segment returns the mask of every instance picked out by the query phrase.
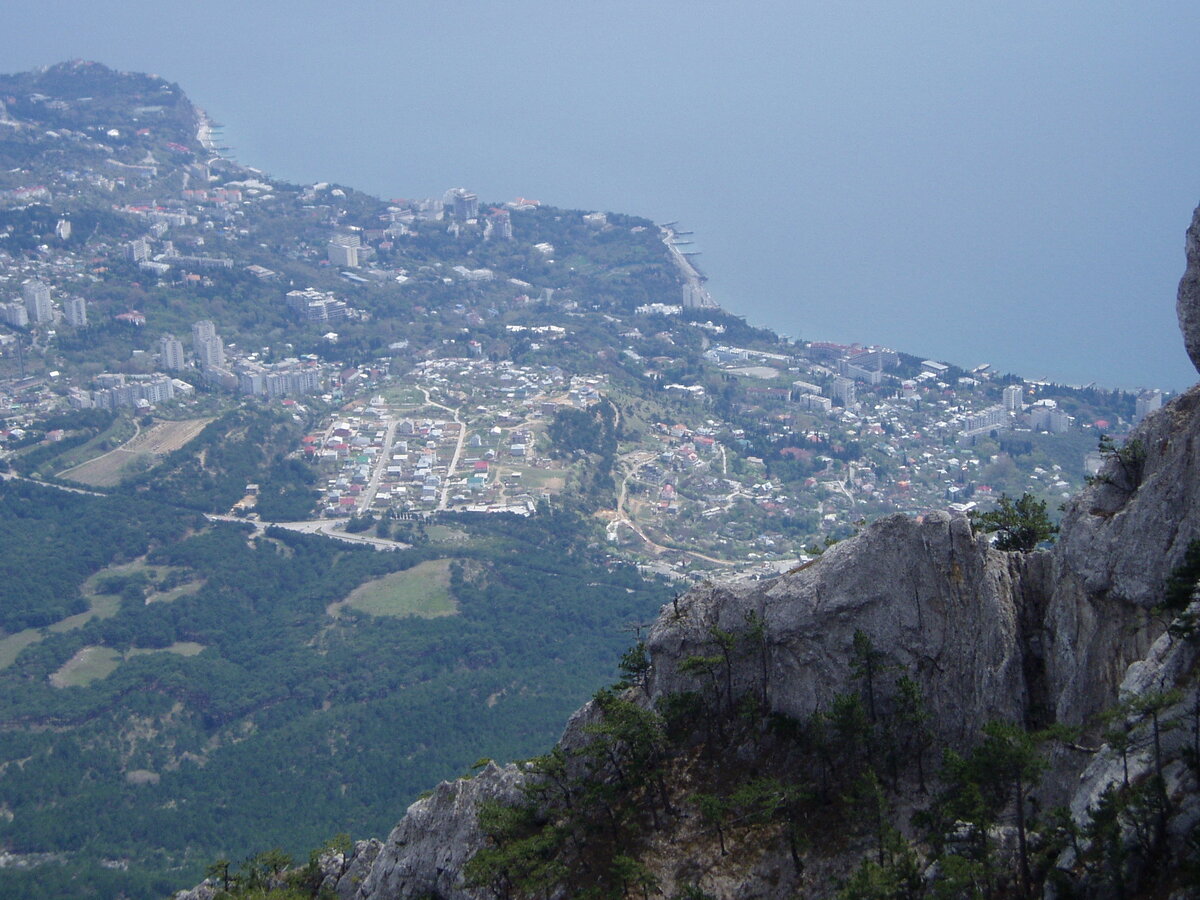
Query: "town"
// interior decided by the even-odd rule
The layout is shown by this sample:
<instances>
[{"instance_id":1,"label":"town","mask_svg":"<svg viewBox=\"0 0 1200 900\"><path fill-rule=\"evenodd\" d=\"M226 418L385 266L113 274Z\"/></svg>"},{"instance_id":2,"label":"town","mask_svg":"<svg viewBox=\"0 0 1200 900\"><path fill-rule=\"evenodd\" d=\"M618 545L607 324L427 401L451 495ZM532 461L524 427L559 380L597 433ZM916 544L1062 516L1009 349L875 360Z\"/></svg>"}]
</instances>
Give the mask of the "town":
<instances>
[{"instance_id":1,"label":"town","mask_svg":"<svg viewBox=\"0 0 1200 900\"><path fill-rule=\"evenodd\" d=\"M73 165L21 166L0 176L0 415L5 458L45 480L109 489L146 472L230 408L274 406L289 413L304 433L288 453L312 469L310 516L389 536L393 521L455 513L537 514L540 505L582 501L612 552L673 578L780 572L878 516L948 507L966 512L1027 491L1055 506L1099 467L1101 438L1118 439L1165 398L1162 391L1123 392L1026 380L981 365L968 369L879 346L786 340L724 311L706 289L688 231L607 212L558 210L525 198L490 206L461 186L435 198L381 201L333 184L291 185L221 156L218 125L171 117L176 88L150 80L151 102L101 125L81 101L36 94L6 96L0 125L20 140L70 156ZM555 443L555 424L566 411L593 412L603 403L615 409L615 453ZM89 409L113 413L113 424L95 435L40 424ZM248 480L234 506L214 513L258 518L257 482ZM26 122L39 117L56 125L35 133Z\"/></svg>"}]
</instances>

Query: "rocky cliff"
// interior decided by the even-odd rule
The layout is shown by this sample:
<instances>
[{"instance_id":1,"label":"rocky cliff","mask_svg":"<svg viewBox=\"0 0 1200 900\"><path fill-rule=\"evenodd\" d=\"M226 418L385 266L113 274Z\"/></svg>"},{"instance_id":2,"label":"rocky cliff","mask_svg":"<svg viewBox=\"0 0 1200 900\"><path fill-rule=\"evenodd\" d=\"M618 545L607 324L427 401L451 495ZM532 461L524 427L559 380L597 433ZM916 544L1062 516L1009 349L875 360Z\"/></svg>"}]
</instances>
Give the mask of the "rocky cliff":
<instances>
[{"instance_id":1,"label":"rocky cliff","mask_svg":"<svg viewBox=\"0 0 1200 900\"><path fill-rule=\"evenodd\" d=\"M1050 896L1188 896L1200 810L1196 792L1200 715L1196 676L1197 642L1186 599L1200 573L1188 571L1189 549L1200 537L1200 386L1146 419L1124 447L1112 447L1099 478L1066 506L1054 548L1025 553L999 551L962 516L887 517L804 566L768 583L699 586L663 608L623 693L602 694L569 723L558 754L528 765L490 766L473 779L444 785L412 806L383 845L363 846L359 860L338 860L337 896L349 899L513 897L537 883L539 896L630 894L729 898L833 895L857 872L843 896L924 896L930 885L968 878L946 896L973 896L970 878L990 877L988 890L1018 897L1036 889ZM971 833L972 810L943 800L982 744L1021 749L1024 735L1053 726L1080 726L1072 735L1040 745L1042 762L993 804L996 814ZM1200 321L1200 212L1188 235L1188 271L1180 290L1180 317L1193 359L1199 360L1191 323ZM500 804L533 810L520 827L480 826L479 815ZM480 848L512 849L467 887L463 866ZM993 847L979 870L956 861L975 857L953 844L958 833L964 846ZM1122 798L1114 830L1101 831L1098 811ZM1186 580L1183 605L1163 610L1166 587ZM874 824L861 825L862 797L874 798ZM941 751L962 763L935 777ZM938 814L950 820L940 839L930 839ZM982 731L995 722L1015 724L1017 732ZM1102 727L1095 716L1122 703ZM577 812L584 802L597 811L591 821ZM1070 812L1053 819L1046 812L1060 803ZM536 844L550 833L558 844Z\"/></svg>"},{"instance_id":2,"label":"rocky cliff","mask_svg":"<svg viewBox=\"0 0 1200 900\"><path fill-rule=\"evenodd\" d=\"M1194 365L1200 370L1200 208L1198 208L1186 236L1186 250L1187 266L1179 287L1177 301L1177 313L1187 352Z\"/></svg>"}]
</instances>

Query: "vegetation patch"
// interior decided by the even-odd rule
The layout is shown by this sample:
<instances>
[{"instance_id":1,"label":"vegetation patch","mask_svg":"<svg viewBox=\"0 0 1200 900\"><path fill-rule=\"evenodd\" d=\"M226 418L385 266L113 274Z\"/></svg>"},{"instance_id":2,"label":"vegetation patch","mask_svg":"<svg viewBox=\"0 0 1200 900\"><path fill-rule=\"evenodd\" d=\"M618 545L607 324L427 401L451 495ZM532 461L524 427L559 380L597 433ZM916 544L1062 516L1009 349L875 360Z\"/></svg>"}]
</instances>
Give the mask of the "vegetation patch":
<instances>
[{"instance_id":1,"label":"vegetation patch","mask_svg":"<svg viewBox=\"0 0 1200 900\"><path fill-rule=\"evenodd\" d=\"M118 611L122 600L138 603L170 602L183 596L195 593L203 587L203 579L196 579L188 568L177 566L148 564L143 557L131 562L108 566L85 581L82 591L91 606L91 610L52 626L53 630L67 630L78 627L93 618L109 618Z\"/></svg>"},{"instance_id":2,"label":"vegetation patch","mask_svg":"<svg viewBox=\"0 0 1200 900\"><path fill-rule=\"evenodd\" d=\"M302 430L289 414L278 410L247 408L230 412L208 423L183 447L168 452L154 468L130 481L128 486L140 494L172 504L209 512L225 513L244 496L246 483L259 483L261 488L258 506L263 519L290 520L305 518L312 506L311 475L303 464L282 457L296 445Z\"/></svg>"},{"instance_id":3,"label":"vegetation patch","mask_svg":"<svg viewBox=\"0 0 1200 900\"><path fill-rule=\"evenodd\" d=\"M418 389L408 385L395 385L386 387L382 393L386 400L394 405L418 407L425 404L425 395Z\"/></svg>"},{"instance_id":4,"label":"vegetation patch","mask_svg":"<svg viewBox=\"0 0 1200 900\"><path fill-rule=\"evenodd\" d=\"M184 596L194 594L204 586L204 581L189 581L169 588L164 587L160 589L153 590L146 596L146 603L168 603L176 600Z\"/></svg>"},{"instance_id":5,"label":"vegetation patch","mask_svg":"<svg viewBox=\"0 0 1200 900\"><path fill-rule=\"evenodd\" d=\"M123 653L106 647L94 646L81 649L66 663L50 676L50 683L56 688L83 687L108 677L126 660L139 656L166 653L187 657L195 656L205 649L204 645L189 641L181 641L162 648L133 648Z\"/></svg>"},{"instance_id":6,"label":"vegetation patch","mask_svg":"<svg viewBox=\"0 0 1200 900\"><path fill-rule=\"evenodd\" d=\"M115 560L131 560L143 556L154 542L168 543L184 534L196 518L162 506L124 497L87 497L41 487L32 483L13 480L0 486L0 563L7 573L0 585L0 627L10 633L53 625L71 616L89 611L83 587L88 578Z\"/></svg>"},{"instance_id":7,"label":"vegetation patch","mask_svg":"<svg viewBox=\"0 0 1200 900\"><path fill-rule=\"evenodd\" d=\"M136 434L136 426L128 416L116 415L110 425L81 444L55 457L49 470L58 470L69 468L120 445L129 437Z\"/></svg>"},{"instance_id":8,"label":"vegetation patch","mask_svg":"<svg viewBox=\"0 0 1200 900\"><path fill-rule=\"evenodd\" d=\"M26 475L38 474L45 475L112 448L122 443L135 427L130 420L107 411L94 409L74 411L50 416L41 422L43 430L35 431L11 462L14 468Z\"/></svg>"},{"instance_id":9,"label":"vegetation patch","mask_svg":"<svg viewBox=\"0 0 1200 900\"><path fill-rule=\"evenodd\" d=\"M176 642L165 648L137 648L129 650L125 655L126 659L148 654L165 652L187 657L196 656L205 649L205 645L190 641Z\"/></svg>"},{"instance_id":10,"label":"vegetation patch","mask_svg":"<svg viewBox=\"0 0 1200 900\"><path fill-rule=\"evenodd\" d=\"M139 427L138 431L120 447L62 471L60 475L74 481L98 487L113 487L125 478L145 471L166 454L180 449L197 436L208 423L214 420L210 417L175 421L162 421L147 427Z\"/></svg>"},{"instance_id":11,"label":"vegetation patch","mask_svg":"<svg viewBox=\"0 0 1200 900\"><path fill-rule=\"evenodd\" d=\"M85 595L90 595L111 593L109 579L115 576L124 578L152 572L152 567L148 566L143 557L129 562L110 565L102 569L84 581L82 590Z\"/></svg>"},{"instance_id":12,"label":"vegetation patch","mask_svg":"<svg viewBox=\"0 0 1200 900\"><path fill-rule=\"evenodd\" d=\"M39 629L30 628L0 638L0 669L4 669L12 664L20 653L28 646L41 640L43 636Z\"/></svg>"},{"instance_id":13,"label":"vegetation patch","mask_svg":"<svg viewBox=\"0 0 1200 900\"><path fill-rule=\"evenodd\" d=\"M106 647L87 647L80 650L59 669L50 676L50 683L56 688L83 687L106 677L116 670L121 660L121 654Z\"/></svg>"},{"instance_id":14,"label":"vegetation patch","mask_svg":"<svg viewBox=\"0 0 1200 900\"><path fill-rule=\"evenodd\" d=\"M669 597L666 588L644 582L632 566L613 566L587 521L555 509L533 518L447 512L433 534L459 543L384 552L278 528L250 542L250 525L204 523L199 517L126 496L94 497L15 481L0 483L0 551L13 575L0 586L0 636L40 634L0 674L6 728L0 750L11 822L0 815L0 844L48 853L87 845L88 853L61 865L5 872L3 896L126 896L138 900L165 896L204 877L203 862L231 848L263 844L295 854L325 838L332 820L359 834L383 834L420 790L463 771L484 753L503 759L527 758L561 733L562 721L607 679L625 640L618 623L647 619ZM358 587L403 569L405 589L453 596L459 615L439 618L372 616L350 609L332 621L326 612ZM89 608L109 603L116 612L61 634L47 628ZM169 603L149 602L171 582L201 586ZM247 770L273 799L268 809L244 789ZM160 783L132 784L133 771L160 774ZM102 860L130 859L129 870L104 869ZM61 683L89 683L67 691L54 686L51 674ZM94 649L65 668L82 647Z\"/></svg>"},{"instance_id":15,"label":"vegetation patch","mask_svg":"<svg viewBox=\"0 0 1200 900\"><path fill-rule=\"evenodd\" d=\"M410 569L368 582L355 589L347 599L329 607L331 614L336 615L343 606L375 616L435 618L457 614L458 607L450 591L452 559L440 559L423 562Z\"/></svg>"},{"instance_id":16,"label":"vegetation patch","mask_svg":"<svg viewBox=\"0 0 1200 900\"><path fill-rule=\"evenodd\" d=\"M450 526L440 525L428 525L425 529L428 540L431 543L450 545L460 545L469 542L469 537L465 531Z\"/></svg>"},{"instance_id":17,"label":"vegetation patch","mask_svg":"<svg viewBox=\"0 0 1200 900\"><path fill-rule=\"evenodd\" d=\"M149 466L151 458L150 454L134 452L118 448L60 473L61 477L80 483L95 487L113 487L120 483L125 477L142 471Z\"/></svg>"},{"instance_id":18,"label":"vegetation patch","mask_svg":"<svg viewBox=\"0 0 1200 900\"><path fill-rule=\"evenodd\" d=\"M519 485L513 485L530 492L548 491L554 493L562 491L566 484L567 470L562 469L539 468L531 466L511 466L505 465L500 474L501 481L511 475L519 475Z\"/></svg>"},{"instance_id":19,"label":"vegetation patch","mask_svg":"<svg viewBox=\"0 0 1200 900\"><path fill-rule=\"evenodd\" d=\"M89 597L89 610L65 618L49 626L49 632L60 633L75 630L82 627L94 619L105 619L110 618L116 614L120 607L120 597L109 594L102 594Z\"/></svg>"},{"instance_id":20,"label":"vegetation patch","mask_svg":"<svg viewBox=\"0 0 1200 900\"><path fill-rule=\"evenodd\" d=\"M138 437L127 443L123 448L130 451L141 451L160 455L180 449L194 438L212 421L213 417L174 421L161 421L141 431Z\"/></svg>"}]
</instances>

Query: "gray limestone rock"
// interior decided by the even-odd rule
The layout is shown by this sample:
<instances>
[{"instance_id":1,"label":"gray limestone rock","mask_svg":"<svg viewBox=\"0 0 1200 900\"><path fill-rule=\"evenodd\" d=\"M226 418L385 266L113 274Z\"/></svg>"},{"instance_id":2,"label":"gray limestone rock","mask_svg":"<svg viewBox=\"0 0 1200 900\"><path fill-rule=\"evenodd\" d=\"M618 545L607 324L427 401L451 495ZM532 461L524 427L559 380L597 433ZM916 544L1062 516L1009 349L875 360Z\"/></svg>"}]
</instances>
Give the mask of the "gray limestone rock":
<instances>
[{"instance_id":1,"label":"gray limestone rock","mask_svg":"<svg viewBox=\"0 0 1200 900\"><path fill-rule=\"evenodd\" d=\"M1153 643L1145 657L1130 665L1118 691L1122 699L1131 700L1168 689L1178 683L1183 676L1196 665L1200 649L1195 641L1175 639L1164 633ZM1123 780L1125 767L1118 753L1104 745L1093 757L1079 777L1079 783L1070 800L1071 812L1080 822L1095 805L1106 788ZM1151 772L1154 760L1149 750L1149 722L1130 717L1130 725L1137 724L1133 734L1143 748L1128 755L1129 776L1135 781ZM1162 742L1167 758L1177 759L1192 736L1186 728L1170 727L1163 730ZM1161 713L1162 720L1176 725L1189 719L1193 698L1184 694L1178 702ZM1192 807L1200 805L1200 798L1192 797ZM1200 612L1199 604L1193 604L1192 613Z\"/></svg>"},{"instance_id":2,"label":"gray limestone rock","mask_svg":"<svg viewBox=\"0 0 1200 900\"><path fill-rule=\"evenodd\" d=\"M206 880L195 887L177 892L174 896L173 900L214 900L220 892L220 886L213 880Z\"/></svg>"},{"instance_id":3,"label":"gray limestone rock","mask_svg":"<svg viewBox=\"0 0 1200 900\"><path fill-rule=\"evenodd\" d=\"M340 900L351 900L360 886L366 879L372 865L378 857L384 844L378 839L356 841L350 858L343 861L336 871L336 877L331 880L329 876L321 887L330 889Z\"/></svg>"},{"instance_id":4,"label":"gray limestone rock","mask_svg":"<svg viewBox=\"0 0 1200 900\"><path fill-rule=\"evenodd\" d=\"M1028 703L1022 598L1040 585L1040 567L1027 565L1023 555L997 552L973 534L967 519L934 512L921 522L899 514L877 521L856 538L835 545L812 564L772 581L753 586L708 586L695 590L679 603L680 615L667 605L647 641L654 664L651 690L654 697L696 688L695 676L679 672L687 657L715 653L712 629L745 634L749 615L757 615L765 624L766 646L742 652L733 676L735 694L762 689L764 664L770 710L801 719L828 705L836 695L860 689L850 670L854 632L862 630L891 665L901 666L920 682L940 736L958 747L975 738L980 725L993 718L1020 719Z\"/></svg>"},{"instance_id":5,"label":"gray limestone rock","mask_svg":"<svg viewBox=\"0 0 1200 900\"><path fill-rule=\"evenodd\" d=\"M441 783L431 795L412 804L382 846L353 897L357 900L404 900L433 897L443 900L478 900L489 895L489 891L471 891L461 885L462 868L486 840L477 823L478 812L485 801L516 802L522 798L521 788L526 778L515 765L500 766L490 763L473 778Z\"/></svg>"},{"instance_id":6,"label":"gray limestone rock","mask_svg":"<svg viewBox=\"0 0 1200 900\"><path fill-rule=\"evenodd\" d=\"M1200 370L1200 207L1195 212L1186 237L1186 252L1187 266L1179 286L1177 298L1177 314L1188 354L1194 365Z\"/></svg>"},{"instance_id":7,"label":"gray limestone rock","mask_svg":"<svg viewBox=\"0 0 1200 900\"><path fill-rule=\"evenodd\" d=\"M1114 456L1107 462L1096 480L1068 503L1054 553L1060 572L1078 579L1080 587L1093 597L1108 596L1136 606L1147 607L1157 604L1164 577L1180 562L1189 542L1200 535L1200 386L1193 388L1147 418L1133 434L1120 454L1130 459L1126 464ZM1134 469L1132 478L1124 470Z\"/></svg>"},{"instance_id":8,"label":"gray limestone rock","mask_svg":"<svg viewBox=\"0 0 1200 900\"><path fill-rule=\"evenodd\" d=\"M1146 613L1161 600L1166 577L1180 564L1190 542L1200 538L1200 387L1195 387L1143 421L1126 446L1125 455L1135 457L1129 464L1111 458L1095 481L1069 502L1063 517L1059 539L1052 551L1052 592L1045 619L1047 676L1057 720L1077 724L1112 700L1129 664L1145 655L1160 627Z\"/></svg>"}]
</instances>

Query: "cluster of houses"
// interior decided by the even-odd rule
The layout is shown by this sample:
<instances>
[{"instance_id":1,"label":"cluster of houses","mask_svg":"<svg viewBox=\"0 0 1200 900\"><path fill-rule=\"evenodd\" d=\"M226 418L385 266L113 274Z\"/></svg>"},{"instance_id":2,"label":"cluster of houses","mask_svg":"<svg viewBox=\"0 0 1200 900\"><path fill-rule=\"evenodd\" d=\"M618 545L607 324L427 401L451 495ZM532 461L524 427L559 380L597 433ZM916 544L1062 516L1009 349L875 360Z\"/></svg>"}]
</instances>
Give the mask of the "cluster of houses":
<instances>
[{"instance_id":1,"label":"cluster of houses","mask_svg":"<svg viewBox=\"0 0 1200 900\"><path fill-rule=\"evenodd\" d=\"M457 422L427 418L392 420L388 407L381 403L374 403L357 414L334 421L324 433L304 437L304 451L309 458L328 461L333 469L324 489L324 512L331 515L358 515L389 510L407 511L436 508L462 426Z\"/></svg>"}]
</instances>

